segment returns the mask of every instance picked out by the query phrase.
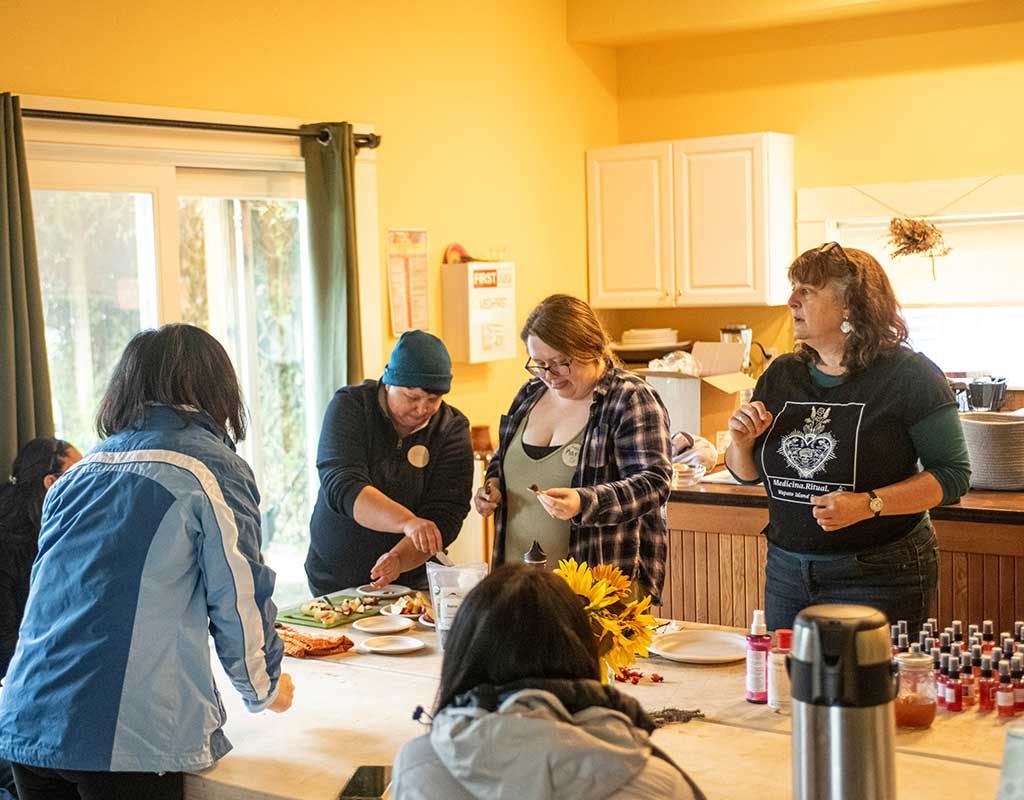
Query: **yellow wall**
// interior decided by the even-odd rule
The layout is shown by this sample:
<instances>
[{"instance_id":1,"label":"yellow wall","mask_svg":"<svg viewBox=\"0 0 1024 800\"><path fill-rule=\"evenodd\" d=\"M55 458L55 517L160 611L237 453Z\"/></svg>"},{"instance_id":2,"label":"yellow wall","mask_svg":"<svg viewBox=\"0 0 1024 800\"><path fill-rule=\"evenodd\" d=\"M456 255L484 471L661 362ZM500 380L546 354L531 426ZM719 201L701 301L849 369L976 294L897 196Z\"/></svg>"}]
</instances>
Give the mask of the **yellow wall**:
<instances>
[{"instance_id":1,"label":"yellow wall","mask_svg":"<svg viewBox=\"0 0 1024 800\"><path fill-rule=\"evenodd\" d=\"M619 49L620 142L624 143L769 130L796 135L796 187L977 176L1024 171L1024 3L998 1L971 6L829 24L820 24ZM766 314L763 310L730 309L668 313L614 313L614 324L623 327L670 323L688 338L706 335L735 320L753 325L755 337L787 345L791 334L785 309Z\"/></svg>"},{"instance_id":2,"label":"yellow wall","mask_svg":"<svg viewBox=\"0 0 1024 800\"><path fill-rule=\"evenodd\" d=\"M517 263L519 316L548 293L564 291L586 296L585 148L616 143L616 68L614 51L567 43L565 0L518 0L514 3L458 0L299 3L276 0L82 3L69 0L0 3L4 41L0 51L0 88L19 93L295 117L311 121L341 119L374 123L385 140L378 153L381 227L426 227L429 235L432 279L431 330L441 332L439 262L444 245L456 240L484 258L496 247ZM452 401L475 422L494 425L524 377L522 357L488 366L457 366Z\"/></svg>"},{"instance_id":3,"label":"yellow wall","mask_svg":"<svg viewBox=\"0 0 1024 800\"><path fill-rule=\"evenodd\" d=\"M432 330L441 332L439 263L442 246L456 240L485 257L496 248L519 265L519 318L542 296L555 291L586 295L584 150L608 144L765 130L795 133L797 187L1024 172L1024 45L1024 3L996 0L961 7L639 46L617 51L567 43L565 0L402 2L302 4L265 0L237 0L84 4L61 0L3 4L0 87L22 93L321 119L345 119L375 123L386 140L378 152L382 227L426 226L431 242ZM785 310L733 308L678 312L610 312L603 315L615 335L627 327L672 325L686 338L714 338L720 325L746 321L765 345L788 347L792 338ZM524 376L519 360L486 366L457 366L453 400L475 422L493 424Z\"/></svg>"}]
</instances>

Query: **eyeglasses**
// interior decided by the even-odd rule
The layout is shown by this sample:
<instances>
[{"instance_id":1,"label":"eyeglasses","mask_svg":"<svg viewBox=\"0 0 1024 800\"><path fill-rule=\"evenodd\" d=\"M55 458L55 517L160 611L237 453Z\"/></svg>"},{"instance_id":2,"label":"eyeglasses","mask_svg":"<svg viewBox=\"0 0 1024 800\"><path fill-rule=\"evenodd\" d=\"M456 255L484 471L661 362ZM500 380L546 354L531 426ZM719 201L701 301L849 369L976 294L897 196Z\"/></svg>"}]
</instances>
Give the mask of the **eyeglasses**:
<instances>
[{"instance_id":1,"label":"eyeglasses","mask_svg":"<svg viewBox=\"0 0 1024 800\"><path fill-rule=\"evenodd\" d=\"M821 255L827 255L833 252L837 252L841 257L851 272L856 272L856 267L843 248L838 242L833 241L824 244L818 248L816 252Z\"/></svg>"},{"instance_id":2,"label":"eyeglasses","mask_svg":"<svg viewBox=\"0 0 1024 800\"><path fill-rule=\"evenodd\" d=\"M59 453L59 444L55 439L52 445L52 450L49 467L46 474L49 475L51 474L60 477L63 473L61 462L61 457Z\"/></svg>"},{"instance_id":3,"label":"eyeglasses","mask_svg":"<svg viewBox=\"0 0 1024 800\"><path fill-rule=\"evenodd\" d=\"M530 374L541 379L545 372L552 377L564 377L568 375L571 369L572 360L564 362L553 362L545 366L540 365L533 362L532 358L528 358L525 368Z\"/></svg>"}]
</instances>

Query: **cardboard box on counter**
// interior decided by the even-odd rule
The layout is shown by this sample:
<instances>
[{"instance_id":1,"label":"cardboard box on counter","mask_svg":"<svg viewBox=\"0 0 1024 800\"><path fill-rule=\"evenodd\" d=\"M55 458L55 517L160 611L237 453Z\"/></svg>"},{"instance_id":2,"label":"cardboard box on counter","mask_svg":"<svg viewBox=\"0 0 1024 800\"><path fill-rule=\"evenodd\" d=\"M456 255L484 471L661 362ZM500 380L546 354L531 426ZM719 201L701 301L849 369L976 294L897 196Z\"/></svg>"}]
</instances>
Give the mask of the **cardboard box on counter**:
<instances>
[{"instance_id":1,"label":"cardboard box on counter","mask_svg":"<svg viewBox=\"0 0 1024 800\"><path fill-rule=\"evenodd\" d=\"M700 377L674 372L640 370L640 374L656 389L669 412L671 432L685 431L692 434L697 433L717 444L717 433L728 430L728 419L738 406L740 392L754 387L757 381L741 371L744 354L744 344L739 342L696 342L691 353L700 365Z\"/></svg>"}]
</instances>

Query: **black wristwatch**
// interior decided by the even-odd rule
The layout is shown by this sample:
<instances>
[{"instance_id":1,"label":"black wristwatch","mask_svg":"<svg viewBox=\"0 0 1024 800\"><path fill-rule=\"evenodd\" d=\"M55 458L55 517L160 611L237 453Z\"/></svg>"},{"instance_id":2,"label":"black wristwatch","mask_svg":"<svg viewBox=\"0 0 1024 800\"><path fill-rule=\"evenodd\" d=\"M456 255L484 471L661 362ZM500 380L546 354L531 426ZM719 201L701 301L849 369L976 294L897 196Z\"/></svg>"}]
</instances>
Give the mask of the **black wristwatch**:
<instances>
[{"instance_id":1,"label":"black wristwatch","mask_svg":"<svg viewBox=\"0 0 1024 800\"><path fill-rule=\"evenodd\" d=\"M872 490L868 490L867 494L869 495L869 508L873 513L875 518L880 516L884 506L883 500Z\"/></svg>"}]
</instances>

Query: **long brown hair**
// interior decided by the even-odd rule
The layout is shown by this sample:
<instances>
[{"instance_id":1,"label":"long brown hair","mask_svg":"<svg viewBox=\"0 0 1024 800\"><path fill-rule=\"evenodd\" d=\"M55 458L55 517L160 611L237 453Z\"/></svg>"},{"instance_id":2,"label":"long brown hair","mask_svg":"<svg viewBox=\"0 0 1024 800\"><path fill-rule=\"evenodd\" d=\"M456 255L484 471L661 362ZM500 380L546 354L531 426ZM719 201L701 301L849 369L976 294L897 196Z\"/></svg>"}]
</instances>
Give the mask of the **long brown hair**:
<instances>
[{"instance_id":1,"label":"long brown hair","mask_svg":"<svg viewBox=\"0 0 1024 800\"><path fill-rule=\"evenodd\" d=\"M247 416L236 375L227 352L213 336L198 327L178 323L139 332L128 343L112 375L101 402L97 418L97 431L104 438L143 422L147 404L190 406L206 413L238 441L245 437Z\"/></svg>"},{"instance_id":2,"label":"long brown hair","mask_svg":"<svg viewBox=\"0 0 1024 800\"><path fill-rule=\"evenodd\" d=\"M617 360L611 350L609 337L591 307L583 300L564 294L554 294L544 299L531 311L523 325L520 336L524 344L530 335L537 337L550 347L579 362L605 361L611 364L618 364Z\"/></svg>"},{"instance_id":3,"label":"long brown hair","mask_svg":"<svg viewBox=\"0 0 1024 800\"><path fill-rule=\"evenodd\" d=\"M845 249L833 243L801 253L789 267L788 276L791 283L800 283L820 288L828 286L833 290L838 301L846 306L852 330L847 336L842 364L851 372L862 370L879 355L902 346L908 339L908 328L900 312L900 306L887 275L877 260L867 252L853 248ZM801 342L796 351L808 360L819 361L819 354L811 347Z\"/></svg>"}]
</instances>

